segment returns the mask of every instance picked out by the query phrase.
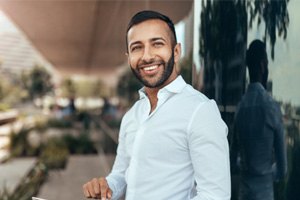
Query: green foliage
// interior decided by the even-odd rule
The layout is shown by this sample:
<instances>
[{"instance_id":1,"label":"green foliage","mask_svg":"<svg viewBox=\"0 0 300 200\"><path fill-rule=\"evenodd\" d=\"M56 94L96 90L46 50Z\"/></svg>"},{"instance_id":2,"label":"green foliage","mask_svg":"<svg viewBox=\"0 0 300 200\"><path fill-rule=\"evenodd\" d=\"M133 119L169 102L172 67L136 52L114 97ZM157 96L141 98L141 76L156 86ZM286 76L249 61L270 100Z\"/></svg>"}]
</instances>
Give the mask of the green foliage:
<instances>
[{"instance_id":1,"label":"green foliage","mask_svg":"<svg viewBox=\"0 0 300 200\"><path fill-rule=\"evenodd\" d=\"M106 85L100 80L96 80L94 84L93 83L93 87L94 85L92 93L93 95L91 96L102 97L107 97L111 95L110 92L112 91L109 91L109 87Z\"/></svg>"},{"instance_id":2,"label":"green foliage","mask_svg":"<svg viewBox=\"0 0 300 200\"><path fill-rule=\"evenodd\" d=\"M80 81L77 81L75 82L77 95L81 97L96 97L107 96L108 94L107 88L101 80L84 80Z\"/></svg>"},{"instance_id":3,"label":"green foliage","mask_svg":"<svg viewBox=\"0 0 300 200\"><path fill-rule=\"evenodd\" d=\"M33 147L29 144L28 140L28 136L30 132L33 129L29 129L24 127L17 133L11 133L10 136L10 140L11 142L10 147L10 151L13 157L35 156L38 155L40 149L38 148L40 147Z\"/></svg>"},{"instance_id":4,"label":"green foliage","mask_svg":"<svg viewBox=\"0 0 300 200\"><path fill-rule=\"evenodd\" d=\"M76 90L75 85L73 80L69 78L65 78L67 79L64 79L61 85L62 96L70 98L76 96Z\"/></svg>"},{"instance_id":5,"label":"green foliage","mask_svg":"<svg viewBox=\"0 0 300 200\"><path fill-rule=\"evenodd\" d=\"M49 140L46 145L43 149L40 156L41 160L46 166L49 169L61 169L65 168L68 159L69 153L69 151L67 145L64 141L59 138L53 138Z\"/></svg>"},{"instance_id":6,"label":"green foliage","mask_svg":"<svg viewBox=\"0 0 300 200\"><path fill-rule=\"evenodd\" d=\"M69 134L65 134L62 138L68 149L71 154L93 154L97 153L97 151L93 143L87 134L82 134L78 137L73 136Z\"/></svg>"},{"instance_id":7,"label":"green foliage","mask_svg":"<svg viewBox=\"0 0 300 200\"><path fill-rule=\"evenodd\" d=\"M188 57L183 58L180 63L180 73L184 79L187 83L192 84L192 68L193 70L192 66L193 62L192 59L192 55L191 52L188 56Z\"/></svg>"},{"instance_id":8,"label":"green foliage","mask_svg":"<svg viewBox=\"0 0 300 200\"><path fill-rule=\"evenodd\" d=\"M51 76L49 72L44 68L40 66L36 65L29 73L23 73L21 79L23 83L24 88L27 90L31 98L33 99L37 97L41 97L48 93L52 91L53 87L53 85L51 81Z\"/></svg>"},{"instance_id":9,"label":"green foliage","mask_svg":"<svg viewBox=\"0 0 300 200\"><path fill-rule=\"evenodd\" d=\"M108 90L105 84L100 80L90 79L74 80L70 78L65 78L60 87L61 89L62 94L61 95L68 98L71 98L76 96L81 97L98 97L107 96L108 94Z\"/></svg>"},{"instance_id":10,"label":"green foliage","mask_svg":"<svg viewBox=\"0 0 300 200\"><path fill-rule=\"evenodd\" d=\"M105 120L105 121L110 128L115 129L119 129L121 124L121 119L112 119L108 120Z\"/></svg>"},{"instance_id":11,"label":"green foliage","mask_svg":"<svg viewBox=\"0 0 300 200\"><path fill-rule=\"evenodd\" d=\"M26 93L22 88L17 82L13 80L9 80L8 78L3 75L0 75L0 111L3 110L5 110L12 105L17 103L24 99L26 97Z\"/></svg>"},{"instance_id":12,"label":"green foliage","mask_svg":"<svg viewBox=\"0 0 300 200\"><path fill-rule=\"evenodd\" d=\"M247 36L247 20L246 5L246 1L217 1L207 0L202 2L201 22L200 33L200 55L206 59L208 55L212 60L222 60L227 58L228 54L238 48L234 45L239 34L243 36Z\"/></svg>"},{"instance_id":13,"label":"green foliage","mask_svg":"<svg viewBox=\"0 0 300 200\"><path fill-rule=\"evenodd\" d=\"M235 48L234 41L240 35L247 36L248 27L252 28L254 20L257 18L257 25L261 24L262 19L265 23L265 31L264 35L265 41L269 39L271 47L271 56L274 60L274 48L277 35L286 39L287 35L287 28L289 24L289 17L287 8L288 0L280 0L276 1L268 0L246 0L224 1L218 1L206 0L202 2L201 25L200 48L200 55L205 56L210 55L212 60L218 60L225 56L227 51L231 52L229 48ZM250 17L248 21L248 13Z\"/></svg>"},{"instance_id":14,"label":"green foliage","mask_svg":"<svg viewBox=\"0 0 300 200\"><path fill-rule=\"evenodd\" d=\"M50 118L48 121L47 125L48 127L59 128L70 128L72 127L72 123L71 121L66 119L62 119Z\"/></svg>"},{"instance_id":15,"label":"green foliage","mask_svg":"<svg viewBox=\"0 0 300 200\"><path fill-rule=\"evenodd\" d=\"M138 98L138 92L137 92L142 86L142 85L132 73L130 70L127 70L119 79L117 90L117 94L121 97L125 99L128 103L130 105L132 105Z\"/></svg>"},{"instance_id":16,"label":"green foliage","mask_svg":"<svg viewBox=\"0 0 300 200\"><path fill-rule=\"evenodd\" d=\"M41 133L45 132L47 128L48 122L48 118L38 117L36 117L35 120L35 125L34 129Z\"/></svg>"},{"instance_id":17,"label":"green foliage","mask_svg":"<svg viewBox=\"0 0 300 200\"><path fill-rule=\"evenodd\" d=\"M0 103L0 113L2 111L6 111L10 109L10 106L6 103Z\"/></svg>"},{"instance_id":18,"label":"green foliage","mask_svg":"<svg viewBox=\"0 0 300 200\"><path fill-rule=\"evenodd\" d=\"M265 42L268 38L271 46L271 56L273 60L274 58L274 48L277 36L282 37L286 40L287 34L287 28L289 24L289 16L287 8L287 3L288 5L289 0L275 0L277 1L269 0L258 0L254 1L248 1L248 7L247 7L250 14L249 25L250 29L252 26L253 22L256 17L258 18L257 23L258 26L260 24L262 20L265 22L265 33L264 38Z\"/></svg>"}]
</instances>

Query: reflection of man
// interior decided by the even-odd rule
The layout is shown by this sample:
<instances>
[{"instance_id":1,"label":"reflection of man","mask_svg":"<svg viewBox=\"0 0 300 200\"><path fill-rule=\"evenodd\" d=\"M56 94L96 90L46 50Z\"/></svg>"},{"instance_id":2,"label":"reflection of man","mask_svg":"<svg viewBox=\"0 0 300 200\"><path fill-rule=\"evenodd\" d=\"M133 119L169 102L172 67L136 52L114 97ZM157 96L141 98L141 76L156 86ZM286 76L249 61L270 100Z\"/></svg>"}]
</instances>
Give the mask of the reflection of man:
<instances>
[{"instance_id":1,"label":"reflection of man","mask_svg":"<svg viewBox=\"0 0 300 200\"><path fill-rule=\"evenodd\" d=\"M230 177L227 132L227 127L221 118L217 107L214 101L208 99L189 85L177 74L176 67L181 54L181 46L177 43L173 22L167 17L154 11L144 11L137 13L131 20L127 30L127 50L128 62L134 74L145 86L139 91L140 98L123 118L120 131L117 155L112 171L106 178L94 179L84 185L83 190L86 197L95 198L108 198L117 199L125 193L127 200L149 200L153 199L168 200L183 200L192 199L203 200L230 199ZM197 194L190 193L196 181Z\"/></svg>"},{"instance_id":2,"label":"reflection of man","mask_svg":"<svg viewBox=\"0 0 300 200\"><path fill-rule=\"evenodd\" d=\"M234 130L234 138L231 155L232 167L235 168L239 150L241 160L240 164L241 170L240 199L263 200L273 200L273 179L277 180L283 178L286 172L286 153L282 119L280 108L266 91L266 86L268 75L268 62L265 44L259 40L256 40L251 43L247 52L247 65L249 70L250 82L247 90L238 107L236 114Z\"/></svg>"}]
</instances>

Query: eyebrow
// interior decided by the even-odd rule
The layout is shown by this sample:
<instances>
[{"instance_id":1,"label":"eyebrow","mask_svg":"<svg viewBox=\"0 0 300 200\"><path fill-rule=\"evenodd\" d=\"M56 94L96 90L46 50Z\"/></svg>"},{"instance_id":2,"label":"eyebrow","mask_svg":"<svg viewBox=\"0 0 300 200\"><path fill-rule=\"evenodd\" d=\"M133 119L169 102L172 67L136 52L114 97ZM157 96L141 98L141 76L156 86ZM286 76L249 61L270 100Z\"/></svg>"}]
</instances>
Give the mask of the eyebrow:
<instances>
[{"instance_id":1,"label":"eyebrow","mask_svg":"<svg viewBox=\"0 0 300 200\"><path fill-rule=\"evenodd\" d=\"M155 38L151 38L150 40L151 42L159 40L163 40L165 42L167 41L163 38L161 37L157 37Z\"/></svg>"}]
</instances>

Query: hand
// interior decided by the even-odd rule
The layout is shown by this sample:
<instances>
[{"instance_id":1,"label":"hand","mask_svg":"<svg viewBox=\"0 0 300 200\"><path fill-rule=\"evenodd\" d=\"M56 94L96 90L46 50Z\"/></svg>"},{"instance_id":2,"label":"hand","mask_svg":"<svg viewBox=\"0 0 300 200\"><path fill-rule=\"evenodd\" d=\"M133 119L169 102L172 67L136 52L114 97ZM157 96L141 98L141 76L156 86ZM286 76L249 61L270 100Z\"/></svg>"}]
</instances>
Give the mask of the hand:
<instances>
[{"instance_id":1,"label":"hand","mask_svg":"<svg viewBox=\"0 0 300 200\"><path fill-rule=\"evenodd\" d=\"M103 178L96 179L98 178L95 178L88 182L83 185L83 190L85 197L90 198L105 200L107 199L110 200L112 196L112 192L107 183L106 179L102 177Z\"/></svg>"}]
</instances>

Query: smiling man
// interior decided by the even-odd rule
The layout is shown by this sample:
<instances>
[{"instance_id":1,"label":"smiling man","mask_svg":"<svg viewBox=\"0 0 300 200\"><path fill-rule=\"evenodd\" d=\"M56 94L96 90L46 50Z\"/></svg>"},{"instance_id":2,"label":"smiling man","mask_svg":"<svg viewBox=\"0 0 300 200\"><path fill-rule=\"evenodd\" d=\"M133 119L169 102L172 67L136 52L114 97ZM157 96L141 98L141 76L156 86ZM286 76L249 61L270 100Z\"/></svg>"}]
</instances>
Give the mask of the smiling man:
<instances>
[{"instance_id":1,"label":"smiling man","mask_svg":"<svg viewBox=\"0 0 300 200\"><path fill-rule=\"evenodd\" d=\"M177 41L174 26L171 20L166 16L154 11L142 11L133 16L128 26L126 38L128 62L132 71L144 86L139 92L140 98L125 115L122 120L119 136L119 142L116 159L111 173L107 177L95 178L83 185L83 191L86 198L105 199L118 199L126 193L126 200L148 200L152 199L165 200L230 200L230 181L229 158L227 135L227 127L222 120L215 101L209 99L186 83L176 70L181 54L181 46Z\"/></svg>"}]
</instances>

